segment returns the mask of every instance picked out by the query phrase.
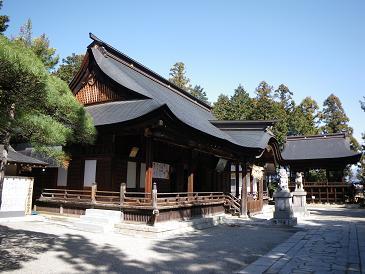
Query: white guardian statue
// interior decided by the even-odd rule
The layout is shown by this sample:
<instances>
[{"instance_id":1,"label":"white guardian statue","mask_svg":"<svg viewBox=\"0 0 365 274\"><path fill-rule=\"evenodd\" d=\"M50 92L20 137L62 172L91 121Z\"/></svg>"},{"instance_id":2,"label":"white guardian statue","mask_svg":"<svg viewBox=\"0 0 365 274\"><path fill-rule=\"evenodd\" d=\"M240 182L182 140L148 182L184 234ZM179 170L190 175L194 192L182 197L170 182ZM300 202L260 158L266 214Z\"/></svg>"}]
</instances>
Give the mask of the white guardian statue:
<instances>
[{"instance_id":1,"label":"white guardian statue","mask_svg":"<svg viewBox=\"0 0 365 274\"><path fill-rule=\"evenodd\" d=\"M279 186L281 191L289 191L288 186L288 177L287 172L282 166L279 171L279 175L280 179Z\"/></svg>"},{"instance_id":2,"label":"white guardian statue","mask_svg":"<svg viewBox=\"0 0 365 274\"><path fill-rule=\"evenodd\" d=\"M295 183L296 185L295 191L300 190L298 191L302 191L304 190L303 187L303 173L301 172L297 172L296 175Z\"/></svg>"}]
</instances>

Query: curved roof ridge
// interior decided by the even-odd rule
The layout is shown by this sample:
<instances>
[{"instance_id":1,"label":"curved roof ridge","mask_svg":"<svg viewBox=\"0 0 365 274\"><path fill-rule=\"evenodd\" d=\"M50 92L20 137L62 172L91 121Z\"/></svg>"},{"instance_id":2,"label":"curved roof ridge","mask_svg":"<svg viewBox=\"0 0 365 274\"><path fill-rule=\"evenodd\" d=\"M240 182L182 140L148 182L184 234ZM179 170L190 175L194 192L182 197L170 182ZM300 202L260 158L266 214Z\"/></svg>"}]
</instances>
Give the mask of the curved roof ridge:
<instances>
[{"instance_id":1,"label":"curved roof ridge","mask_svg":"<svg viewBox=\"0 0 365 274\"><path fill-rule=\"evenodd\" d=\"M113 47L100 39L93 34L89 33L90 38L96 43L105 47L113 52L105 52L108 56L113 57L119 61L124 61L125 65L129 65L133 69L143 74L148 77L152 80L160 84L174 92L188 99L203 108L209 111L211 110L211 106L208 104L195 97L185 90L177 86L159 74L148 68L132 58L118 50ZM89 49L95 44L93 43L88 46Z\"/></svg>"}]
</instances>

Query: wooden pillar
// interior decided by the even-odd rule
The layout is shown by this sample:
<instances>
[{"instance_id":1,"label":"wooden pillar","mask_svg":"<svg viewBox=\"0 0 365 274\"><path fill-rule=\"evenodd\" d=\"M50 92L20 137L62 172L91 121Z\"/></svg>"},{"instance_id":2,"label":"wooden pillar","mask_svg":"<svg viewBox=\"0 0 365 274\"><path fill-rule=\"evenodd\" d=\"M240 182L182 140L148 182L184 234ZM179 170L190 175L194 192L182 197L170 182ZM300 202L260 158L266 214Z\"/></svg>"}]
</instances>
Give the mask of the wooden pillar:
<instances>
[{"instance_id":1,"label":"wooden pillar","mask_svg":"<svg viewBox=\"0 0 365 274\"><path fill-rule=\"evenodd\" d=\"M321 188L319 185L318 189L319 195L319 202L322 203L321 194Z\"/></svg>"},{"instance_id":2,"label":"wooden pillar","mask_svg":"<svg viewBox=\"0 0 365 274\"><path fill-rule=\"evenodd\" d=\"M238 162L235 166L235 194L238 199L239 196L239 166Z\"/></svg>"},{"instance_id":3,"label":"wooden pillar","mask_svg":"<svg viewBox=\"0 0 365 274\"><path fill-rule=\"evenodd\" d=\"M97 184L95 183L93 183L91 187L91 201L92 203L96 203L96 198Z\"/></svg>"},{"instance_id":4,"label":"wooden pillar","mask_svg":"<svg viewBox=\"0 0 365 274\"><path fill-rule=\"evenodd\" d=\"M258 185L259 183L258 190L258 198L263 201L263 177L259 180Z\"/></svg>"},{"instance_id":5,"label":"wooden pillar","mask_svg":"<svg viewBox=\"0 0 365 274\"><path fill-rule=\"evenodd\" d=\"M250 192L253 196L253 178L252 173L250 168L249 172L250 184Z\"/></svg>"},{"instance_id":6,"label":"wooden pillar","mask_svg":"<svg viewBox=\"0 0 365 274\"><path fill-rule=\"evenodd\" d=\"M126 183L121 183L120 188L120 206L122 207L124 203L125 197L126 187Z\"/></svg>"},{"instance_id":7,"label":"wooden pillar","mask_svg":"<svg viewBox=\"0 0 365 274\"><path fill-rule=\"evenodd\" d=\"M240 211L241 216L247 216L247 178L246 178L248 173L247 170L247 168L245 164L242 164L242 172L241 174L242 178L241 197Z\"/></svg>"},{"instance_id":8,"label":"wooden pillar","mask_svg":"<svg viewBox=\"0 0 365 274\"><path fill-rule=\"evenodd\" d=\"M193 151L191 151L190 154L190 158L188 170L189 173L188 174L187 191L189 193L195 192L194 191L194 176L195 170L193 158Z\"/></svg>"},{"instance_id":9,"label":"wooden pillar","mask_svg":"<svg viewBox=\"0 0 365 274\"><path fill-rule=\"evenodd\" d=\"M152 184L153 168L152 164L153 160L152 154L153 156L152 140L150 136L148 136L145 132L146 140L146 154L145 152L146 160L145 158L146 165L145 184L145 193L151 194L152 192Z\"/></svg>"},{"instance_id":10,"label":"wooden pillar","mask_svg":"<svg viewBox=\"0 0 365 274\"><path fill-rule=\"evenodd\" d=\"M187 192L191 193L194 192L194 172L192 168L189 169L188 181L187 188Z\"/></svg>"}]
</instances>

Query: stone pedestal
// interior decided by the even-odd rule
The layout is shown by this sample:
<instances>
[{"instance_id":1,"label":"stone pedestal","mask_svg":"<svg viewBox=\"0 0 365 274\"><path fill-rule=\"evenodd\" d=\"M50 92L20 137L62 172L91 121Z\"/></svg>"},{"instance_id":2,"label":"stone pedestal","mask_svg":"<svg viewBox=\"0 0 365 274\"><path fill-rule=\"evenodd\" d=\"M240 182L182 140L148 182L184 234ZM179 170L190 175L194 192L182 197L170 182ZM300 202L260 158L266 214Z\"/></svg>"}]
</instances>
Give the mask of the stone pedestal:
<instances>
[{"instance_id":1,"label":"stone pedestal","mask_svg":"<svg viewBox=\"0 0 365 274\"><path fill-rule=\"evenodd\" d=\"M276 191L273 195L275 202L275 208L273 222L275 224L279 224L284 225L293 226L297 224L297 219L294 215L292 205L292 195L289 191L285 190L280 190L282 191Z\"/></svg>"},{"instance_id":2,"label":"stone pedestal","mask_svg":"<svg viewBox=\"0 0 365 274\"><path fill-rule=\"evenodd\" d=\"M294 216L297 217L305 217L309 216L309 212L307 209L307 205L306 200L307 192L303 190L294 190L296 191L292 192L293 200L293 208Z\"/></svg>"}]
</instances>

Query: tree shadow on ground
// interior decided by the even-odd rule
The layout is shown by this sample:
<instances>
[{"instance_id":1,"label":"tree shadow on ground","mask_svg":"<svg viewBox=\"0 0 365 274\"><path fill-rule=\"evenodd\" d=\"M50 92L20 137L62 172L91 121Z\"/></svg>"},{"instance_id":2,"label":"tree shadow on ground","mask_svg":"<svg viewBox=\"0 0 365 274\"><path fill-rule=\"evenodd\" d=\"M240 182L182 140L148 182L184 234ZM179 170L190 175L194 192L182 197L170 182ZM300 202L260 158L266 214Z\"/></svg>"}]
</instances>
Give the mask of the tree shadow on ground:
<instances>
[{"instance_id":1,"label":"tree shadow on ground","mask_svg":"<svg viewBox=\"0 0 365 274\"><path fill-rule=\"evenodd\" d=\"M50 252L56 252L57 257L64 263L65 269L54 269L50 266L50 272L103 273L143 273L148 272L179 273L228 273L239 270L290 237L296 230L284 228L275 228L268 226L261 226L245 225L241 227L233 227L225 225L192 233L157 240L153 240L149 252L153 252L152 259L145 260L143 254L138 254L137 259L130 259L122 246L117 246L112 242L105 242L96 244L78 232L58 235L10 228L6 226L0 226L0 271L23 270L26 263L39 260L39 254ZM44 258L39 261L40 265L46 263Z\"/></svg>"},{"instance_id":2,"label":"tree shadow on ground","mask_svg":"<svg viewBox=\"0 0 365 274\"><path fill-rule=\"evenodd\" d=\"M240 270L263 255L298 231L297 229L281 227L248 225L236 226L223 225L191 234L178 236L172 239L167 239L161 240L154 246L153 250L165 256L166 260L160 261L154 265L154 268L164 271L172 269L176 272L189 273L230 273Z\"/></svg>"},{"instance_id":3,"label":"tree shadow on ground","mask_svg":"<svg viewBox=\"0 0 365 274\"><path fill-rule=\"evenodd\" d=\"M0 272L21 269L24 263L39 259L37 257L41 253L56 251L59 259L63 260L69 268L76 272L85 273L139 273L144 272L144 266L141 262L131 261L126 261L123 259L124 255L122 251L108 244L100 245L96 245L83 236L76 234L67 234L60 236L52 234L43 233L24 230L12 229L5 226L0 226ZM51 271L52 266L50 266L50 272L59 272L66 273L61 269Z\"/></svg>"},{"instance_id":4,"label":"tree shadow on ground","mask_svg":"<svg viewBox=\"0 0 365 274\"><path fill-rule=\"evenodd\" d=\"M310 211L312 215L317 215L323 217L323 216L328 217L345 217L356 218L356 221L362 222L360 221L365 221L365 209L360 209L340 208L336 208L332 209L324 208L325 209L319 208L309 208L309 212ZM362 218L362 220L361 219L357 218Z\"/></svg>"}]
</instances>

